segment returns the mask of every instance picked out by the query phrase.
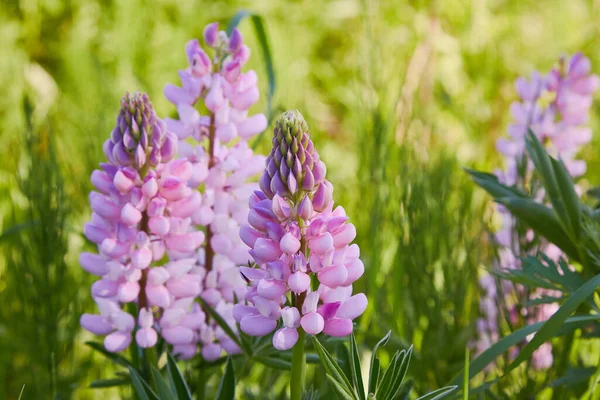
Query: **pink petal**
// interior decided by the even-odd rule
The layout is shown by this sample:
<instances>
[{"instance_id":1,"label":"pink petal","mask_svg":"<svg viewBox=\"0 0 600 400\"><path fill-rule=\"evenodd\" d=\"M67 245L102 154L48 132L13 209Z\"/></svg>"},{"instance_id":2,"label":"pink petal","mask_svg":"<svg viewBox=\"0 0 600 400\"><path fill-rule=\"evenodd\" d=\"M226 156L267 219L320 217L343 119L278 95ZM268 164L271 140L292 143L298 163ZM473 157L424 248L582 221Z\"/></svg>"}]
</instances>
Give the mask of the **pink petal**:
<instances>
[{"instance_id":1,"label":"pink petal","mask_svg":"<svg viewBox=\"0 0 600 400\"><path fill-rule=\"evenodd\" d=\"M107 350L111 352L119 352L124 350L128 347L131 342L132 338L130 333L121 332L117 331L112 333L107 336L104 341L104 345Z\"/></svg>"},{"instance_id":2,"label":"pink petal","mask_svg":"<svg viewBox=\"0 0 600 400\"><path fill-rule=\"evenodd\" d=\"M273 279L263 279L259 281L257 289L258 295L266 299L275 300L279 299L283 295L287 292L287 287L284 282Z\"/></svg>"},{"instance_id":3,"label":"pink petal","mask_svg":"<svg viewBox=\"0 0 600 400\"><path fill-rule=\"evenodd\" d=\"M155 345L157 341L157 334L155 330L151 328L141 328L136 333L136 341L138 345L142 348L149 348Z\"/></svg>"},{"instance_id":4,"label":"pink petal","mask_svg":"<svg viewBox=\"0 0 600 400\"><path fill-rule=\"evenodd\" d=\"M299 240L290 232L287 232L282 238L280 242L280 247L281 251L289 255L294 254L299 251L301 244Z\"/></svg>"},{"instance_id":5,"label":"pink petal","mask_svg":"<svg viewBox=\"0 0 600 400\"><path fill-rule=\"evenodd\" d=\"M305 272L297 271L289 276L288 281L289 289L298 294L303 292L307 290L310 286L310 277Z\"/></svg>"},{"instance_id":6,"label":"pink petal","mask_svg":"<svg viewBox=\"0 0 600 400\"><path fill-rule=\"evenodd\" d=\"M80 319L80 325L85 329L95 334L100 335L106 335L114 330L113 326L105 320L105 318L99 315L87 314L83 314Z\"/></svg>"},{"instance_id":7,"label":"pink petal","mask_svg":"<svg viewBox=\"0 0 600 400\"><path fill-rule=\"evenodd\" d=\"M325 233L309 241L309 247L311 251L319 255L324 255L333 248L334 241L333 238L329 232L325 232Z\"/></svg>"},{"instance_id":8,"label":"pink petal","mask_svg":"<svg viewBox=\"0 0 600 400\"><path fill-rule=\"evenodd\" d=\"M119 288L118 294L118 298L120 302L125 303L131 302L135 300L138 296L140 289L140 285L136 282L126 282L121 284Z\"/></svg>"},{"instance_id":9,"label":"pink petal","mask_svg":"<svg viewBox=\"0 0 600 400\"><path fill-rule=\"evenodd\" d=\"M145 289L146 295L150 304L151 305L160 307L165 308L169 306L170 302L170 294L166 287L162 285L148 285Z\"/></svg>"},{"instance_id":10,"label":"pink petal","mask_svg":"<svg viewBox=\"0 0 600 400\"><path fill-rule=\"evenodd\" d=\"M333 318L335 319L326 320L324 326L323 333L324 333L330 336L339 337L347 336L352 332L353 328L352 321L349 319L343 319Z\"/></svg>"},{"instance_id":11,"label":"pink petal","mask_svg":"<svg viewBox=\"0 0 600 400\"><path fill-rule=\"evenodd\" d=\"M188 344L192 343L194 337L194 333L191 329L180 326L175 326L177 327L163 329L161 333L166 342L173 345Z\"/></svg>"},{"instance_id":12,"label":"pink petal","mask_svg":"<svg viewBox=\"0 0 600 400\"><path fill-rule=\"evenodd\" d=\"M361 315L365 310L367 306L368 302L366 297L362 292L351 297L343 302L339 308L336 313L336 318L349 319L354 319Z\"/></svg>"},{"instance_id":13,"label":"pink petal","mask_svg":"<svg viewBox=\"0 0 600 400\"><path fill-rule=\"evenodd\" d=\"M243 332L251 336L263 336L271 332L275 329L277 325L277 321L260 315L256 316L246 316L241 319L240 323L240 327Z\"/></svg>"},{"instance_id":14,"label":"pink petal","mask_svg":"<svg viewBox=\"0 0 600 400\"><path fill-rule=\"evenodd\" d=\"M85 252L80 254L79 261L82 267L88 272L95 275L100 276L104 275L108 273L108 268L105 261L102 256L95 254Z\"/></svg>"},{"instance_id":15,"label":"pink petal","mask_svg":"<svg viewBox=\"0 0 600 400\"><path fill-rule=\"evenodd\" d=\"M273 345L276 349L281 350L287 350L293 347L297 343L299 336L297 329L293 328L282 328L275 332L273 339Z\"/></svg>"},{"instance_id":16,"label":"pink petal","mask_svg":"<svg viewBox=\"0 0 600 400\"><path fill-rule=\"evenodd\" d=\"M311 312L303 316L300 322L302 327L307 334L315 335L319 333L323 330L324 326L324 319L320 314L315 312Z\"/></svg>"},{"instance_id":17,"label":"pink petal","mask_svg":"<svg viewBox=\"0 0 600 400\"><path fill-rule=\"evenodd\" d=\"M317 274L319 281L323 284L331 288L335 288L343 284L347 280L348 276L347 270L344 265L335 265L323 269Z\"/></svg>"}]
</instances>

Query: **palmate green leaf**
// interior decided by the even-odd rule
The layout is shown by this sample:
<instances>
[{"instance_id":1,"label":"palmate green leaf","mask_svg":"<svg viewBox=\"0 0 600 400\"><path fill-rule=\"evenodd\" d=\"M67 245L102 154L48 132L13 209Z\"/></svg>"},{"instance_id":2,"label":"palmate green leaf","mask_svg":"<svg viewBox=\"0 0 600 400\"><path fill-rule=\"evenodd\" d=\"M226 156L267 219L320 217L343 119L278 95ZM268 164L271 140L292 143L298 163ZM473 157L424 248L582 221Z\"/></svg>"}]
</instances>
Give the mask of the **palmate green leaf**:
<instances>
[{"instance_id":1,"label":"palmate green leaf","mask_svg":"<svg viewBox=\"0 0 600 400\"><path fill-rule=\"evenodd\" d=\"M397 352L395 357L386 371L382 380L380 390L379 388L375 394L377 399L390 400L395 399L400 391L410 363L413 347L411 346L408 350Z\"/></svg>"},{"instance_id":2,"label":"palmate green leaf","mask_svg":"<svg viewBox=\"0 0 600 400\"><path fill-rule=\"evenodd\" d=\"M366 400L366 396L362 379L362 374L360 362L360 357L354 333L350 334L350 363L352 374L353 383L358 393L359 398L362 400Z\"/></svg>"},{"instance_id":3,"label":"palmate green leaf","mask_svg":"<svg viewBox=\"0 0 600 400\"><path fill-rule=\"evenodd\" d=\"M247 354L251 354L253 352L248 347L248 343L241 341L239 336L235 334L235 333L226 321L222 318L220 314L215 311L205 300L200 297L199 296L198 300L202 307L205 312L208 313L230 338Z\"/></svg>"},{"instance_id":4,"label":"palmate green leaf","mask_svg":"<svg viewBox=\"0 0 600 400\"><path fill-rule=\"evenodd\" d=\"M329 374L326 374L327 379L330 385L333 389L337 397L342 400L356 400L350 395L349 395L342 385L337 381Z\"/></svg>"},{"instance_id":5,"label":"palmate green leaf","mask_svg":"<svg viewBox=\"0 0 600 400\"><path fill-rule=\"evenodd\" d=\"M497 198L494 200L503 205L516 217L535 231L535 233L544 237L556 245L572 259L576 261L581 261L577 250L577 246L573 243L561 225L553 210L531 199L521 198Z\"/></svg>"},{"instance_id":6,"label":"palmate green leaf","mask_svg":"<svg viewBox=\"0 0 600 400\"><path fill-rule=\"evenodd\" d=\"M311 336L312 343L318 353L326 373L330 375L332 379L336 381L347 395L351 398L357 400L353 389L348 379L340 367L331 355L321 344L315 336Z\"/></svg>"},{"instance_id":7,"label":"palmate green leaf","mask_svg":"<svg viewBox=\"0 0 600 400\"><path fill-rule=\"evenodd\" d=\"M379 358L377 354L379 347L385 346L389 340L391 335L391 331L388 331L386 335L376 344L373 350L370 364L369 375L369 382L368 386L369 394L375 393L377 389L379 382L380 366L380 362Z\"/></svg>"},{"instance_id":8,"label":"palmate green leaf","mask_svg":"<svg viewBox=\"0 0 600 400\"><path fill-rule=\"evenodd\" d=\"M177 365L176 361L170 352L167 352L167 372L172 390L176 393L178 400L192 400L192 396L188 386L182 374Z\"/></svg>"},{"instance_id":9,"label":"palmate green leaf","mask_svg":"<svg viewBox=\"0 0 600 400\"><path fill-rule=\"evenodd\" d=\"M553 337L558 330L562 327L564 323L571 314L575 312L577 308L591 296L600 285L600 273L584 284L565 301L561 306L543 325L532 339L519 353L515 360L510 364L507 372L511 371L515 368L522 362L528 359L538 347Z\"/></svg>"},{"instance_id":10,"label":"palmate green leaf","mask_svg":"<svg viewBox=\"0 0 600 400\"><path fill-rule=\"evenodd\" d=\"M448 386L436 390L418 398L417 400L438 400L444 398L449 395L453 393L457 388L457 386Z\"/></svg>"},{"instance_id":11,"label":"palmate green leaf","mask_svg":"<svg viewBox=\"0 0 600 400\"><path fill-rule=\"evenodd\" d=\"M112 353L105 349L104 345L97 342L89 341L84 343L85 344L103 355L108 358L115 363L122 366L127 367L132 367L131 362L122 356L116 353Z\"/></svg>"},{"instance_id":12,"label":"palmate green leaf","mask_svg":"<svg viewBox=\"0 0 600 400\"><path fill-rule=\"evenodd\" d=\"M129 370L132 384L136 395L139 400L162 400L154 392L133 367L129 367Z\"/></svg>"},{"instance_id":13,"label":"palmate green leaf","mask_svg":"<svg viewBox=\"0 0 600 400\"><path fill-rule=\"evenodd\" d=\"M498 357L506 352L513 346L522 342L531 334L539 330L543 326L544 322L538 322L519 329L504 337L482 353L469 364L469 380L479 373L488 365L494 361ZM565 334L568 328L575 328L580 327L582 323L591 322L600 320L600 315L587 315L583 316L576 316L568 318L563 325ZM462 388L464 371L462 369L452 380L448 385L456 385Z\"/></svg>"},{"instance_id":14,"label":"palmate green leaf","mask_svg":"<svg viewBox=\"0 0 600 400\"><path fill-rule=\"evenodd\" d=\"M226 364L224 373L219 385L216 398L218 400L235 400L235 388L236 384L235 373L231 357L229 357Z\"/></svg>"},{"instance_id":15,"label":"palmate green leaf","mask_svg":"<svg viewBox=\"0 0 600 400\"><path fill-rule=\"evenodd\" d=\"M169 383L165 380L157 368L151 365L151 371L152 379L154 383L154 387L155 387L161 400L169 400L171 399L176 400L175 395L171 388L169 387Z\"/></svg>"}]
</instances>

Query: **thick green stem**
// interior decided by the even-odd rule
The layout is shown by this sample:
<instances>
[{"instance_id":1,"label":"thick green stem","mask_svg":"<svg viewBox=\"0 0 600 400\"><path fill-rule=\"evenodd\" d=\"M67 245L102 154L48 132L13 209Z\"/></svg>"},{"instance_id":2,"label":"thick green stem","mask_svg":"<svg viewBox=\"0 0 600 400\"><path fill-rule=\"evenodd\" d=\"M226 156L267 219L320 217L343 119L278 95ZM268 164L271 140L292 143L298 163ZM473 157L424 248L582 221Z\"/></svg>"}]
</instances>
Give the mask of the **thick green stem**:
<instances>
[{"instance_id":1,"label":"thick green stem","mask_svg":"<svg viewBox=\"0 0 600 400\"><path fill-rule=\"evenodd\" d=\"M292 361L292 367L290 387L290 400L301 400L303 391L306 371L305 352L305 332L302 328L298 329L299 335L298 341L293 348Z\"/></svg>"}]
</instances>

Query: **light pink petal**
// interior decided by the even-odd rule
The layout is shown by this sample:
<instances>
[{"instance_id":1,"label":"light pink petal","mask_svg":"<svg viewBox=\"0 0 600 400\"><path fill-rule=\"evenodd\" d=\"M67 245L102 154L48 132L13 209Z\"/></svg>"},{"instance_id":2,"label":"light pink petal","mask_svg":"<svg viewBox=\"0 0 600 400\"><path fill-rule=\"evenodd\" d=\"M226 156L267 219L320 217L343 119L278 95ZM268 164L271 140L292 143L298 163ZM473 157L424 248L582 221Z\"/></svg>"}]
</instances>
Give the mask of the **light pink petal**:
<instances>
[{"instance_id":1,"label":"light pink petal","mask_svg":"<svg viewBox=\"0 0 600 400\"><path fill-rule=\"evenodd\" d=\"M163 329L161 333L162 337L170 344L175 345L188 344L192 343L194 337L194 333L191 329L180 326L175 326L177 327Z\"/></svg>"},{"instance_id":2,"label":"light pink petal","mask_svg":"<svg viewBox=\"0 0 600 400\"><path fill-rule=\"evenodd\" d=\"M323 332L324 333L330 336L339 337L347 336L351 333L353 329L353 325L351 319L343 319L333 318L335 319L326 320L324 325Z\"/></svg>"},{"instance_id":3,"label":"light pink petal","mask_svg":"<svg viewBox=\"0 0 600 400\"><path fill-rule=\"evenodd\" d=\"M277 321L263 316L259 315L257 316L246 316L242 318L240 322L240 326L243 332L251 336L263 336L271 332L275 329L277 325Z\"/></svg>"},{"instance_id":4,"label":"light pink petal","mask_svg":"<svg viewBox=\"0 0 600 400\"><path fill-rule=\"evenodd\" d=\"M143 348L149 348L155 345L157 341L157 334L155 330L151 328L141 328L136 333L136 341L139 346Z\"/></svg>"},{"instance_id":5,"label":"light pink petal","mask_svg":"<svg viewBox=\"0 0 600 400\"><path fill-rule=\"evenodd\" d=\"M124 350L128 347L131 342L132 338L130 333L121 332L117 331L112 333L107 336L104 341L104 345L107 350L111 352L119 352Z\"/></svg>"},{"instance_id":6,"label":"light pink petal","mask_svg":"<svg viewBox=\"0 0 600 400\"><path fill-rule=\"evenodd\" d=\"M273 345L276 349L281 350L287 350L293 347L297 343L299 336L297 329L293 328L283 328L274 333L273 340Z\"/></svg>"},{"instance_id":7,"label":"light pink petal","mask_svg":"<svg viewBox=\"0 0 600 400\"><path fill-rule=\"evenodd\" d=\"M344 319L354 319L360 315L364 312L367 306L368 302L366 297L362 292L351 297L343 302L337 311L336 317Z\"/></svg>"},{"instance_id":8,"label":"light pink petal","mask_svg":"<svg viewBox=\"0 0 600 400\"><path fill-rule=\"evenodd\" d=\"M323 330L324 326L324 319L320 314L315 312L311 312L303 316L300 322L302 327L307 334L315 335L319 333Z\"/></svg>"},{"instance_id":9,"label":"light pink petal","mask_svg":"<svg viewBox=\"0 0 600 400\"><path fill-rule=\"evenodd\" d=\"M80 319L80 325L85 329L95 334L100 335L106 335L114 330L113 326L103 317L99 315L87 314L83 314Z\"/></svg>"}]
</instances>

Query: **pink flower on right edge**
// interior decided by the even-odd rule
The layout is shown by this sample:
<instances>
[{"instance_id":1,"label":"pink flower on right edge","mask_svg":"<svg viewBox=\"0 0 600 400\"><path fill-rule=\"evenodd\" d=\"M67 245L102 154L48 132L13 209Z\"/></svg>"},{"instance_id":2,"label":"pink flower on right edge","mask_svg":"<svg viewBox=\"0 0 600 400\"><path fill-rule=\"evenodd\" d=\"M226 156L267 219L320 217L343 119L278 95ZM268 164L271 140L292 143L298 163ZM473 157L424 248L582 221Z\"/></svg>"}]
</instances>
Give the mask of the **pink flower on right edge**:
<instances>
[{"instance_id":1,"label":"pink flower on right edge","mask_svg":"<svg viewBox=\"0 0 600 400\"><path fill-rule=\"evenodd\" d=\"M256 191L250 200L249 225L241 226L240 235L249 248L258 268L242 267L241 272L249 284L245 297L246 304L240 303L235 305L233 313L243 332L251 336L265 336L279 327L273 337L273 346L280 350L290 349L298 342L300 328L310 335L322 333L332 336L346 336L353 331L353 320L363 313L367 305L367 297L362 293L353 295L352 284L364 273L364 266L359 257L360 253L358 246L351 243L356 235L355 227L349 222L344 209L340 205L334 209L332 184L325 179L326 169L311 141L306 123L299 111L287 111L279 117L275 128L272 150L266 161L266 168L260 180L261 191Z\"/></svg>"},{"instance_id":2,"label":"pink flower on right edge","mask_svg":"<svg viewBox=\"0 0 600 400\"><path fill-rule=\"evenodd\" d=\"M525 182L530 180L533 167L532 162L526 158L526 135L530 129L545 146L550 154L563 160L570 175L574 178L582 176L586 170L586 162L577 158L578 151L592 140L592 130L587 124L593 96L600 86L600 78L591 72L591 61L579 52L569 58L562 57L557 65L545 77L535 71L530 80L521 77L516 80L516 88L520 101L512 103L510 110L514 120L508 129L510 138L499 138L495 146L505 159L506 169L495 173L503 184L525 189ZM481 353L491 346L499 337L498 319L505 319L514 324L518 324L518 315L522 315L529 324L546 320L559 308L556 303L524 308L519 314L517 304L537 297L558 295L547 290L528 292L521 286L516 286L507 281L502 281L501 292L497 292L496 283L490 275L486 275L479 281L484 294L480 303L482 317L477 322L479 338L475 345L477 353ZM516 228L516 221L507 209L499 206L502 219L502 227L495 235L499 257L493 268L501 270L520 268L520 258L529 255L536 255L526 249L536 239L532 231L520 238ZM553 363L552 345L546 342L533 355L533 366L537 369L549 368ZM544 253L551 259L557 261L564 255L554 244L543 241L537 250ZM544 201L545 194L542 188L530 194L539 201ZM498 311L499 304L504 304L506 309Z\"/></svg>"}]
</instances>

